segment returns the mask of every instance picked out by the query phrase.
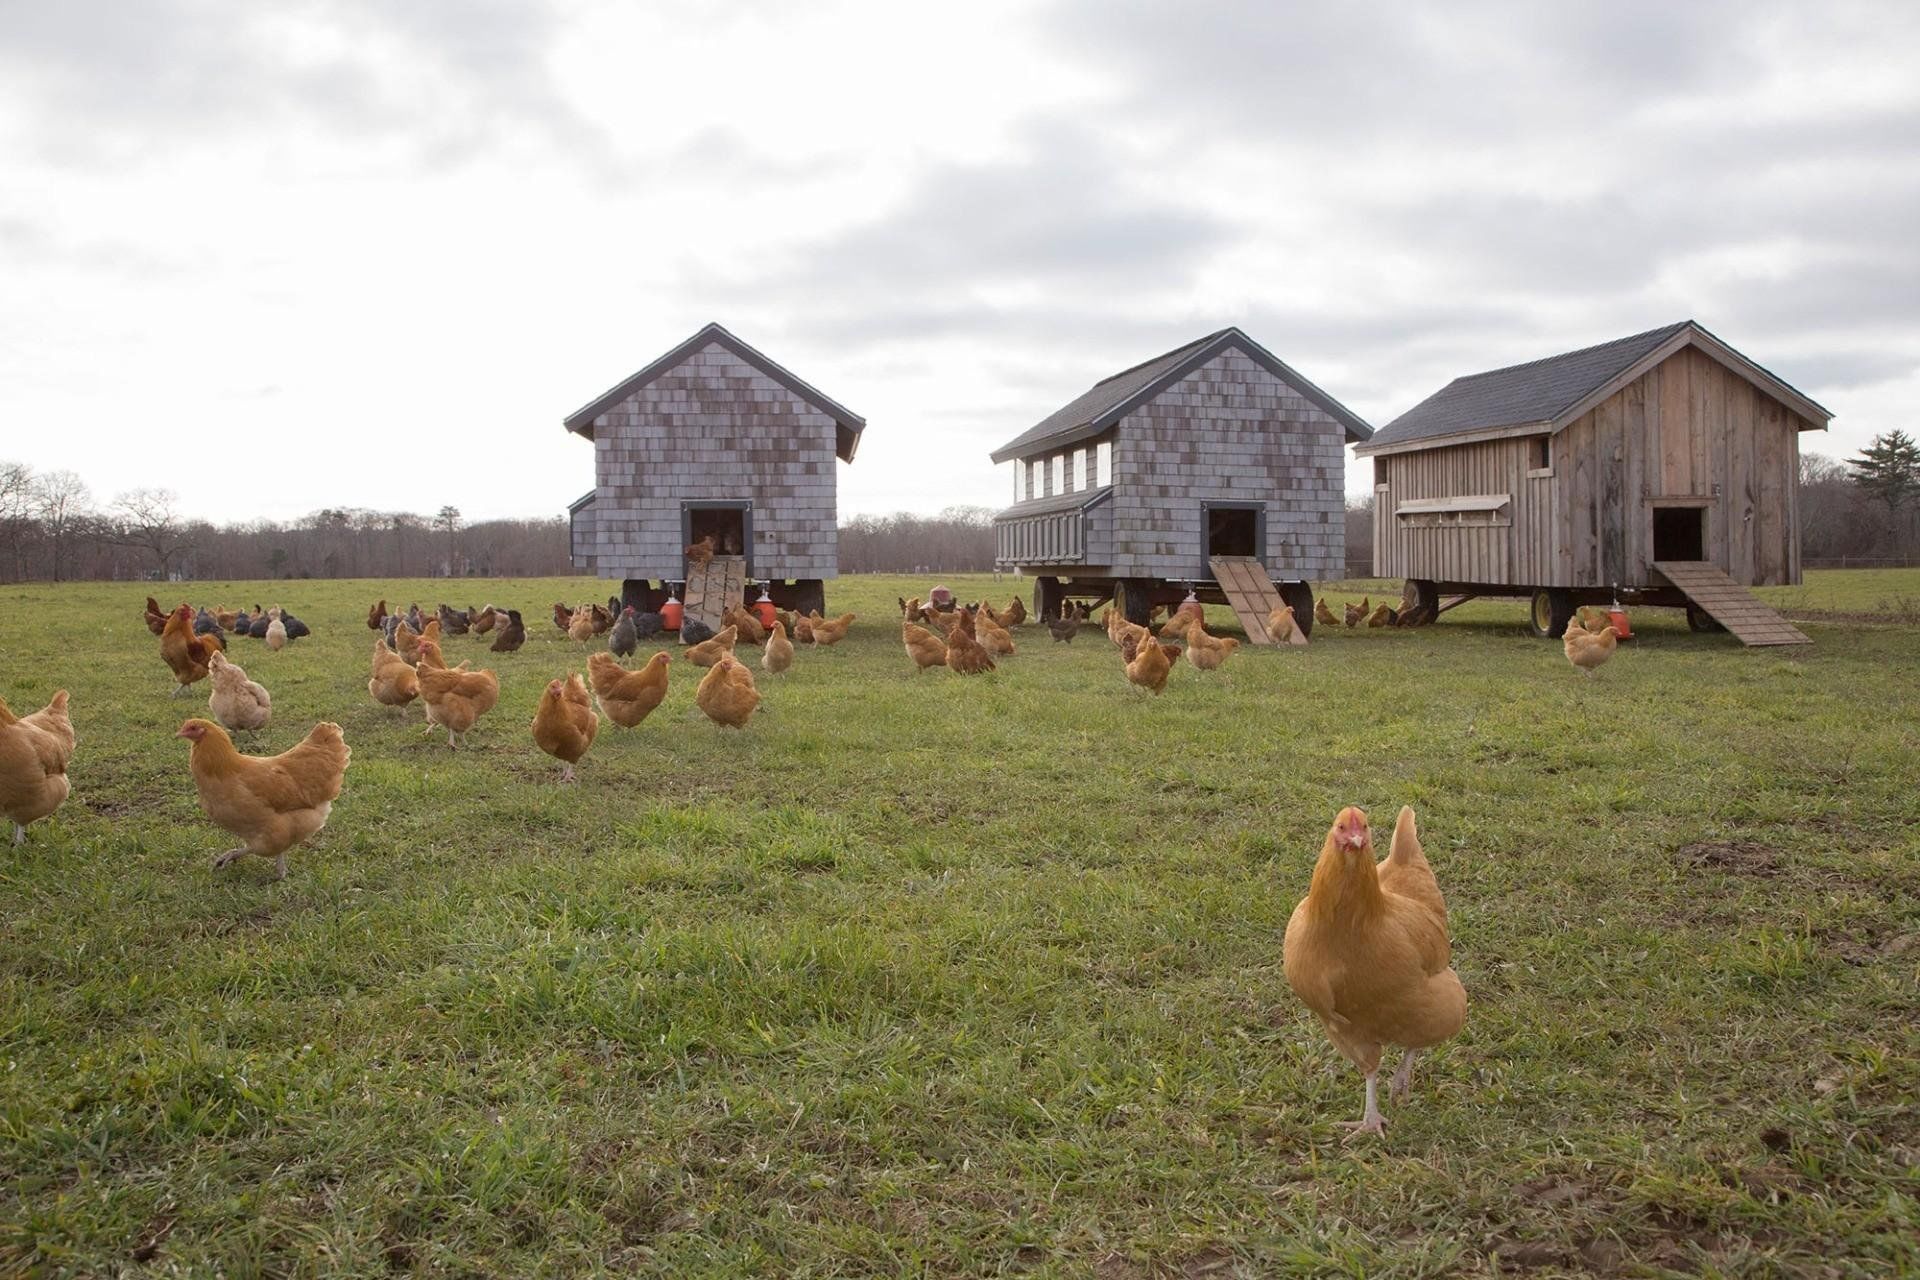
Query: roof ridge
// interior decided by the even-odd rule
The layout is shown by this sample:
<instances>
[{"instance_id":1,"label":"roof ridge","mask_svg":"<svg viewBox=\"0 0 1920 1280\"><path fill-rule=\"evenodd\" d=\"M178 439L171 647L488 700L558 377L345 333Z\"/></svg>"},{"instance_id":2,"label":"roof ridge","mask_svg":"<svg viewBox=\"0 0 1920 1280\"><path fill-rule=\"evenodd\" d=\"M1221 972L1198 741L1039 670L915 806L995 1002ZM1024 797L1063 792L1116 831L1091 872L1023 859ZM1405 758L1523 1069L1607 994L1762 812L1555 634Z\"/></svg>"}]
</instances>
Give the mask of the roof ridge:
<instances>
[{"instance_id":1,"label":"roof ridge","mask_svg":"<svg viewBox=\"0 0 1920 1280\"><path fill-rule=\"evenodd\" d=\"M712 320L642 368L563 419L563 426L572 431L711 344L718 344L836 422L853 436L856 443L865 426L865 420L726 328L718 320Z\"/></svg>"},{"instance_id":2,"label":"roof ridge","mask_svg":"<svg viewBox=\"0 0 1920 1280\"><path fill-rule=\"evenodd\" d=\"M1128 367L1095 382L1091 387L1095 388L1108 384L1146 367L1206 345L1234 331L1234 326L1229 326L1182 345Z\"/></svg>"}]
</instances>

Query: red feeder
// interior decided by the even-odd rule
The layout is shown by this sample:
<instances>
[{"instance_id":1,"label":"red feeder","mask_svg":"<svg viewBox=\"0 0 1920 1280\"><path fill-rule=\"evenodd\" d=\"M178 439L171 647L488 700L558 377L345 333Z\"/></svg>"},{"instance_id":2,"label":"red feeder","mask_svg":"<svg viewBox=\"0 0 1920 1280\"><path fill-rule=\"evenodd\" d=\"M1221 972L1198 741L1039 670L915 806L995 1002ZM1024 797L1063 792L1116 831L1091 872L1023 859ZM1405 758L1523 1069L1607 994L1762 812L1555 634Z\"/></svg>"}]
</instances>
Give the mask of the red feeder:
<instances>
[{"instance_id":1,"label":"red feeder","mask_svg":"<svg viewBox=\"0 0 1920 1280\"><path fill-rule=\"evenodd\" d=\"M670 631L678 632L681 628L683 617L683 605L670 593L669 598L662 606L660 610L663 628Z\"/></svg>"},{"instance_id":2,"label":"red feeder","mask_svg":"<svg viewBox=\"0 0 1920 1280\"><path fill-rule=\"evenodd\" d=\"M752 611L762 626L770 629L776 621L776 609L767 590L763 588L762 594L758 601L753 604Z\"/></svg>"}]
</instances>

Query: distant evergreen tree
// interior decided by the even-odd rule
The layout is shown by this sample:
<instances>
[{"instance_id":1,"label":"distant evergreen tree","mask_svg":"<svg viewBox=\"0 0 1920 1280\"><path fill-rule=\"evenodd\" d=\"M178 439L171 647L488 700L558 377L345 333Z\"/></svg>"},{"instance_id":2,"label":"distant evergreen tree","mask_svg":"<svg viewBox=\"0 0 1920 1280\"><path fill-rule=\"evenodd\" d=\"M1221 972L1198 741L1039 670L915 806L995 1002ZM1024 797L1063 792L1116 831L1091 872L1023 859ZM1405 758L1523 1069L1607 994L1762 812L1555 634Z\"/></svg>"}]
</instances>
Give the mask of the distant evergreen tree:
<instances>
[{"instance_id":1,"label":"distant evergreen tree","mask_svg":"<svg viewBox=\"0 0 1920 1280\"><path fill-rule=\"evenodd\" d=\"M1849 460L1855 484L1863 491L1886 506L1890 514L1900 511L1910 502L1920 498L1920 446L1903 431L1894 430L1874 438L1859 457Z\"/></svg>"}]
</instances>

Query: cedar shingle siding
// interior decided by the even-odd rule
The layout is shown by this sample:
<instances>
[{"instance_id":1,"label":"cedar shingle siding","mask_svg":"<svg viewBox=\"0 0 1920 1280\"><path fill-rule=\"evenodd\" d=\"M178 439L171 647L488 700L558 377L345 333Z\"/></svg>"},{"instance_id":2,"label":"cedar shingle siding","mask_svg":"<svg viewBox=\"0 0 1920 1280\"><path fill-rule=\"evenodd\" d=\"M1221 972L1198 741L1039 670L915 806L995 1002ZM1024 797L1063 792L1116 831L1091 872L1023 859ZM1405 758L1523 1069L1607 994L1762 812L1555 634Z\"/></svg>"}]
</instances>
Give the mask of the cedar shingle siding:
<instances>
[{"instance_id":1,"label":"cedar shingle siding","mask_svg":"<svg viewBox=\"0 0 1920 1280\"><path fill-rule=\"evenodd\" d=\"M591 406L592 416L576 415L568 425L593 439L596 481L592 500L572 510L575 563L605 578L677 580L684 576L683 502L751 502L748 573L758 579L830 579L837 573L837 455L850 454L863 420L826 411L824 397L810 398L794 390L790 374L778 379L740 354L745 345L712 325L713 340L690 344L679 358L616 400Z\"/></svg>"},{"instance_id":2,"label":"cedar shingle siding","mask_svg":"<svg viewBox=\"0 0 1920 1280\"><path fill-rule=\"evenodd\" d=\"M1365 423L1233 329L1141 366L1161 375L1179 374L1162 386L1128 387L1130 396L1146 395L1129 409L1119 400L1101 412L1080 413L1079 406L1102 398L1103 383L995 453L1025 466L1046 458L1047 492L1033 495L997 514L998 558L1002 564L1156 579L1212 579L1202 551L1202 503L1250 503L1264 511L1265 541L1260 557L1273 576L1298 581L1344 574L1345 445L1371 433ZM1113 441L1110 495L1100 490L1054 494L1051 457ZM1213 353L1181 375L1178 368L1205 348ZM1075 516L1076 497L1092 504Z\"/></svg>"}]
</instances>

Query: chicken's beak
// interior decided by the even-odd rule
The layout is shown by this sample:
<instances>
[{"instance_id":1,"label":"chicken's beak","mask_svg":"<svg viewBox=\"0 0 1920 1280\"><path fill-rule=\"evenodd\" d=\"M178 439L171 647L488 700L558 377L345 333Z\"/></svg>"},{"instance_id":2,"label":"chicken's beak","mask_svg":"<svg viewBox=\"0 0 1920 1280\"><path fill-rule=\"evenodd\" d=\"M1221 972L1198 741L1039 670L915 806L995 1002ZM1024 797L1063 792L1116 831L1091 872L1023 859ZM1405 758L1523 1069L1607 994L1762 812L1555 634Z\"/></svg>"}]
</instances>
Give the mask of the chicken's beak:
<instances>
[{"instance_id":1,"label":"chicken's beak","mask_svg":"<svg viewBox=\"0 0 1920 1280\"><path fill-rule=\"evenodd\" d=\"M178 739L183 739L192 740L192 735L187 726L183 725L174 736Z\"/></svg>"}]
</instances>

